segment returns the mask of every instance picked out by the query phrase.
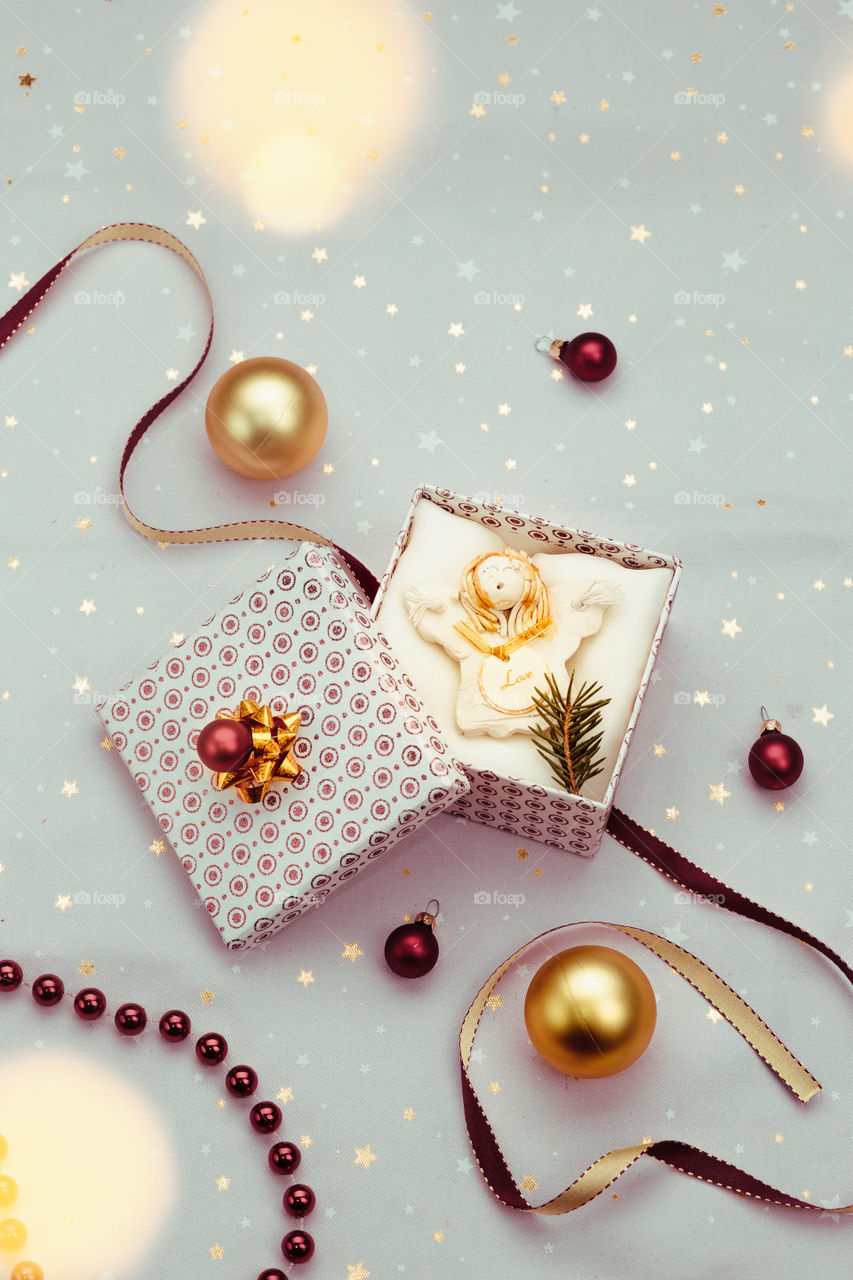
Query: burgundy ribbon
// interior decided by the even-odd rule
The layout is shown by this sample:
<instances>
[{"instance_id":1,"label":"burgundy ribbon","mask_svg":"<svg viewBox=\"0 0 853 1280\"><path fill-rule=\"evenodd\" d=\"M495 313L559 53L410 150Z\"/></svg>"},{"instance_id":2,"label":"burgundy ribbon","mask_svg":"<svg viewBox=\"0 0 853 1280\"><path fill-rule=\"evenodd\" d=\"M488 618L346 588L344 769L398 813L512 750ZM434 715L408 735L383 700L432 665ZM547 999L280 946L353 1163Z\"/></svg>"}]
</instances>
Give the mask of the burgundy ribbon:
<instances>
[{"instance_id":1,"label":"burgundy ribbon","mask_svg":"<svg viewBox=\"0 0 853 1280\"><path fill-rule=\"evenodd\" d=\"M120 223L106 227L88 237L51 268L15 302L0 320L0 350L12 338L78 253L101 244L119 241L136 240L160 245L183 257L199 277L208 303L209 323L206 341L201 355L189 374L174 386L143 415L132 430L123 450L119 470L119 485L127 518L138 531L153 539L168 542L202 542L248 540L259 538L281 538L312 541L331 546L339 553L358 586L371 601L379 587L378 579L354 556L336 544L302 527L288 522L271 520L239 522L200 530L163 530L147 525L135 515L127 502L124 490L126 469L139 443L149 428L194 379L207 357L212 341L214 326L213 302L203 271L194 256L185 245L169 232L148 224Z\"/></svg>"}]
</instances>

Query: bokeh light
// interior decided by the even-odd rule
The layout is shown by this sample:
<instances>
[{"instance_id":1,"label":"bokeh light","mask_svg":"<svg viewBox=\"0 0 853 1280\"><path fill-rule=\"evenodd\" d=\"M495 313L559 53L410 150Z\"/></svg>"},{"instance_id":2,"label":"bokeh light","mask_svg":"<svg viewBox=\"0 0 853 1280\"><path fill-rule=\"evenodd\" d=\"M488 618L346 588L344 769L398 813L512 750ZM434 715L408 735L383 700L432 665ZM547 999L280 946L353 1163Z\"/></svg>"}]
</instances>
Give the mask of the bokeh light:
<instances>
[{"instance_id":1,"label":"bokeh light","mask_svg":"<svg viewBox=\"0 0 853 1280\"><path fill-rule=\"evenodd\" d=\"M26 1225L27 1241L22 1253L3 1256L10 1266L24 1257L40 1262L46 1275L71 1280L88 1280L110 1271L123 1275L151 1244L171 1208L175 1189L174 1158L169 1140L149 1102L119 1076L92 1062L66 1053L44 1051L5 1059L0 1067L0 1131L9 1143L2 1171L18 1184L14 1207L0 1216L16 1218Z\"/></svg>"},{"instance_id":2,"label":"bokeh light","mask_svg":"<svg viewBox=\"0 0 853 1280\"><path fill-rule=\"evenodd\" d=\"M391 198L388 171L423 112L426 77L423 27L408 11L372 1L314 0L311 4L253 0L244 8L230 0L216 0L201 19L175 80L179 144L208 167L213 191L224 185L240 196L253 222L284 233L303 233L332 223L354 206Z\"/></svg>"}]
</instances>

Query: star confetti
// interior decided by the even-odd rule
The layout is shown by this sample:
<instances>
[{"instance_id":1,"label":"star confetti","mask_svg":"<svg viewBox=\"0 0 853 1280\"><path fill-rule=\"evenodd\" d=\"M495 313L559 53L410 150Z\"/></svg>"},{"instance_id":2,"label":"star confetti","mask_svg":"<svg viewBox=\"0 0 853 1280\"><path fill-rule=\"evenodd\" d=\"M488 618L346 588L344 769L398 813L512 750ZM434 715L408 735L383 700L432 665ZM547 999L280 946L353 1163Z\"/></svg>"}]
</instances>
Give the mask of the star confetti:
<instances>
[{"instance_id":1,"label":"star confetti","mask_svg":"<svg viewBox=\"0 0 853 1280\"><path fill-rule=\"evenodd\" d=\"M355 1148L356 1157L353 1163L357 1166L361 1166L368 1170L372 1164L377 1158L376 1154L372 1152L369 1144L362 1148Z\"/></svg>"},{"instance_id":2,"label":"star confetti","mask_svg":"<svg viewBox=\"0 0 853 1280\"><path fill-rule=\"evenodd\" d=\"M345 944L344 949L341 953L341 958L349 958L354 965L358 957L365 954L360 948L357 941L349 944Z\"/></svg>"}]
</instances>

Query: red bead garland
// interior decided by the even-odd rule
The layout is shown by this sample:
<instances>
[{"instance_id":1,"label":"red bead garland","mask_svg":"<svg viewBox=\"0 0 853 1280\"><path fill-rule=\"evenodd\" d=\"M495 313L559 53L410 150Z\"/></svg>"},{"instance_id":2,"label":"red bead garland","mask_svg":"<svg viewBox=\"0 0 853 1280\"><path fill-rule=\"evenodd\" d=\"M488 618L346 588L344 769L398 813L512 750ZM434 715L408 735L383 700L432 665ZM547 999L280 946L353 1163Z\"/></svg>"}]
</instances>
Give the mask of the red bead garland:
<instances>
[{"instance_id":1,"label":"red bead garland","mask_svg":"<svg viewBox=\"0 0 853 1280\"><path fill-rule=\"evenodd\" d=\"M115 1015L115 1024L121 1035L132 1037L142 1034L147 1024L147 1015L145 1010L141 1005L134 1003L126 1003L119 1008Z\"/></svg>"},{"instance_id":2,"label":"red bead garland","mask_svg":"<svg viewBox=\"0 0 853 1280\"><path fill-rule=\"evenodd\" d=\"M230 1069L226 1076L226 1087L231 1094L240 1097L249 1097L255 1093L258 1082L257 1074L250 1066L240 1065Z\"/></svg>"},{"instance_id":3,"label":"red bead garland","mask_svg":"<svg viewBox=\"0 0 853 1280\"><path fill-rule=\"evenodd\" d=\"M279 1128L282 1122L282 1112L275 1102L265 1101L255 1104L250 1113L250 1123L257 1132L266 1134L274 1132Z\"/></svg>"},{"instance_id":4,"label":"red bead garland","mask_svg":"<svg viewBox=\"0 0 853 1280\"><path fill-rule=\"evenodd\" d=\"M222 1062L227 1055L228 1045L225 1037L217 1033L208 1033L197 1040L196 1047L196 1055L199 1061L205 1065L216 1065Z\"/></svg>"},{"instance_id":5,"label":"red bead garland","mask_svg":"<svg viewBox=\"0 0 853 1280\"><path fill-rule=\"evenodd\" d=\"M173 1043L183 1042L191 1033L191 1020L187 1014L179 1010L171 1010L162 1015L159 1024L159 1031L162 1038L168 1042Z\"/></svg>"},{"instance_id":6,"label":"red bead garland","mask_svg":"<svg viewBox=\"0 0 853 1280\"><path fill-rule=\"evenodd\" d=\"M58 976L51 974L44 974L35 980L32 987L32 995L35 1002L42 1007L52 1007L60 1002L64 994L64 984Z\"/></svg>"},{"instance_id":7,"label":"red bead garland","mask_svg":"<svg viewBox=\"0 0 853 1280\"><path fill-rule=\"evenodd\" d=\"M94 1021L101 1017L106 1012L107 1002L104 993L97 988L86 988L79 992L74 998L73 1004L75 1012L80 1018L86 1021Z\"/></svg>"},{"instance_id":8,"label":"red bead garland","mask_svg":"<svg viewBox=\"0 0 853 1280\"><path fill-rule=\"evenodd\" d=\"M310 1234L302 1230L298 1229L287 1234L282 1241L282 1253L288 1262L296 1264L308 1261L314 1253L314 1241Z\"/></svg>"},{"instance_id":9,"label":"red bead garland","mask_svg":"<svg viewBox=\"0 0 853 1280\"><path fill-rule=\"evenodd\" d=\"M82 1021L97 1021L106 1013L107 1001L103 992L96 988L84 988L71 999L74 1012ZM119 1007L113 1019L120 1035L131 1037L141 1034L147 1026L147 1013L142 1005L130 1001ZM65 995L64 983L56 974L42 974L33 982L31 990L34 1001L44 1008L56 1007ZM158 1026L160 1037L168 1043L181 1043L189 1037L191 1029L190 1017L181 1010L172 1009L161 1016ZM292 1142L282 1141L274 1144L268 1154L268 1167L277 1174L292 1174L298 1167L302 1158L300 1149ZM283 1210L293 1217L304 1217L312 1212L316 1204L315 1192L305 1184L294 1184L283 1194ZM288 1233L281 1242L282 1253L289 1262L296 1264L309 1260L315 1250L314 1240L308 1232L298 1229ZM197 1059L206 1065L217 1065L227 1056L228 1046L224 1036L216 1032L199 1037L195 1047ZM250 1111L250 1125L260 1133L274 1132L282 1124L282 1112L275 1102L266 1101L255 1104ZM226 1073L226 1088L236 1097L247 1097L254 1093L258 1082L257 1073L249 1065L238 1065ZM15 960L0 960L0 994L17 990L23 983L23 970ZM13 1280L44 1280L44 1273L37 1263L21 1262L13 1269ZM259 1274L258 1280L288 1280L278 1267L269 1267Z\"/></svg>"}]
</instances>

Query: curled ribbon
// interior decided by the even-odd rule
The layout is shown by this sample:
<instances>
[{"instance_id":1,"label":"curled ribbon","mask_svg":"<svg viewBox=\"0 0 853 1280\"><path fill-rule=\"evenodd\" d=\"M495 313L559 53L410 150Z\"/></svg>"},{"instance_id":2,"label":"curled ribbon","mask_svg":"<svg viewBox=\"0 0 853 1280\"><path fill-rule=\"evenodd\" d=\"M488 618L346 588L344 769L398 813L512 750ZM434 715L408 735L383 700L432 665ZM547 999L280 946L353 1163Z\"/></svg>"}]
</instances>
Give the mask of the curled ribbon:
<instances>
[{"instance_id":1,"label":"curled ribbon","mask_svg":"<svg viewBox=\"0 0 853 1280\"><path fill-rule=\"evenodd\" d=\"M301 722L301 712L280 715L274 714L268 705L262 705L250 699L243 699L234 713L219 712L216 718L241 721L252 733L253 750L244 764L234 771L214 774L212 784L223 791L233 786L246 803L261 803L274 778L294 780L301 770L291 751Z\"/></svg>"},{"instance_id":2,"label":"curled ribbon","mask_svg":"<svg viewBox=\"0 0 853 1280\"><path fill-rule=\"evenodd\" d=\"M139 419L126 441L119 468L119 485L125 517L137 532L163 546L174 543L188 544L261 539L291 539L334 548L340 554L348 571L362 591L372 600L378 589L378 580L358 559L322 534L287 521L263 518L193 529L165 529L150 525L141 520L130 507L125 494L125 476L130 459L148 429L193 380L206 359L212 343L214 324L213 301L201 266L189 249L176 237L164 229L144 223L120 223L104 227L89 236L67 254L22 295L0 319L0 350L15 335L77 254L104 244L121 241L140 241L168 249L184 260L197 276L202 286L208 307L209 323L205 345L196 365Z\"/></svg>"}]
</instances>

